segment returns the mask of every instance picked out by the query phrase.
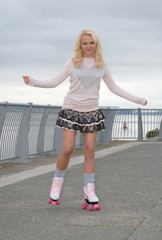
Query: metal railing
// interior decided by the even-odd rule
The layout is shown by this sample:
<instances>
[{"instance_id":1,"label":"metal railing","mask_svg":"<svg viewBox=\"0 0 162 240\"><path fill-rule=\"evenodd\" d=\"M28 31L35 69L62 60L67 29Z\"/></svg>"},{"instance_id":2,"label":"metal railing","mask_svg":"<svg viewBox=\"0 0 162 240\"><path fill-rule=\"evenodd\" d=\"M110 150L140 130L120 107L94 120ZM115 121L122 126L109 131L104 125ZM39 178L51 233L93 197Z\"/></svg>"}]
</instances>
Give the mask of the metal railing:
<instances>
[{"instance_id":1,"label":"metal railing","mask_svg":"<svg viewBox=\"0 0 162 240\"><path fill-rule=\"evenodd\" d=\"M37 154L43 157L43 153L50 151L60 152L62 143L62 130L56 127L55 124L58 114L61 108L60 106L40 105L33 105L32 103L26 104L14 104L5 102L0 104L0 161L8 159L13 159L16 161L27 161L29 155L33 155ZM156 137L160 140L162 140L162 109L124 109L105 107L100 107L105 116L105 122L106 130L98 133L97 140L98 143L103 143L114 140L138 140L140 141L145 140L150 137ZM75 146L84 144L82 134L78 133L76 139Z\"/></svg>"},{"instance_id":2,"label":"metal railing","mask_svg":"<svg viewBox=\"0 0 162 240\"><path fill-rule=\"evenodd\" d=\"M112 135L112 139L137 140L141 141L144 140L157 137L159 140L162 139L160 129L162 130L160 126L160 125L162 121L162 109L118 109L120 110L116 110L115 118L114 119Z\"/></svg>"}]
</instances>

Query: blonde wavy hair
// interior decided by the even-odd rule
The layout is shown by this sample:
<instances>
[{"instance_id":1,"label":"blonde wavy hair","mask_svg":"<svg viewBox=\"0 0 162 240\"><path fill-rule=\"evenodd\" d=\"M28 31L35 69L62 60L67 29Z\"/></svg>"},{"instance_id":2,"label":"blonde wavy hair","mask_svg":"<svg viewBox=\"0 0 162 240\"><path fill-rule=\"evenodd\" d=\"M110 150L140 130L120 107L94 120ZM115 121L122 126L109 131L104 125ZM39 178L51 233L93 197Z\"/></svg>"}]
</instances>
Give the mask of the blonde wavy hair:
<instances>
[{"instance_id":1,"label":"blonde wavy hair","mask_svg":"<svg viewBox=\"0 0 162 240\"><path fill-rule=\"evenodd\" d=\"M100 39L98 35L95 31L91 30L82 30L75 43L73 54L72 60L74 64L75 67L79 67L82 63L83 56L83 52L81 48L81 39L83 35L91 35L93 40L96 44L96 50L94 58L95 58L96 66L98 68L99 68L103 69L104 65L103 55L102 52L102 45L101 47Z\"/></svg>"}]
</instances>

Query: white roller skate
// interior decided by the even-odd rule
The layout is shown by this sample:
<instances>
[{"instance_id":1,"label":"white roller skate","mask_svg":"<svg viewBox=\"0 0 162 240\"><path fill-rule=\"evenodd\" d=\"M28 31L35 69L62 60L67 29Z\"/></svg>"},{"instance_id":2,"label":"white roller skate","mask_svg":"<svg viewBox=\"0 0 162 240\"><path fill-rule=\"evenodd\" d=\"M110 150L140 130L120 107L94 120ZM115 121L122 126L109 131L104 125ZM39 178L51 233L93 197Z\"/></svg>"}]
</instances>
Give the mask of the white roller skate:
<instances>
[{"instance_id":1,"label":"white roller skate","mask_svg":"<svg viewBox=\"0 0 162 240\"><path fill-rule=\"evenodd\" d=\"M89 209L87 210L92 211L93 209L96 210L100 210L101 207L99 203L99 198L96 196L95 191L95 185L93 183L89 183L85 186L84 187L84 193L85 201L86 202L82 203L82 209Z\"/></svg>"},{"instance_id":2,"label":"white roller skate","mask_svg":"<svg viewBox=\"0 0 162 240\"><path fill-rule=\"evenodd\" d=\"M51 188L50 191L50 198L48 199L48 203L54 205L60 205L61 201L60 199L61 195L61 189L63 182L63 178L54 177L53 179L53 183Z\"/></svg>"}]
</instances>

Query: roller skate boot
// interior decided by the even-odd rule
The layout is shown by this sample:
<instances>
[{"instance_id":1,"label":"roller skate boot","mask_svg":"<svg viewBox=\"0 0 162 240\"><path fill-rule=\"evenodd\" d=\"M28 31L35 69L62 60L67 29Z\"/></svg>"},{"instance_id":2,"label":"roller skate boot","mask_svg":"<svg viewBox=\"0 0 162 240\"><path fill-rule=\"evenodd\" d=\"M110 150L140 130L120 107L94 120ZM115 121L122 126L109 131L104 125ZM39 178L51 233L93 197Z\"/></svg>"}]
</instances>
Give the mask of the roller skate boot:
<instances>
[{"instance_id":1,"label":"roller skate boot","mask_svg":"<svg viewBox=\"0 0 162 240\"><path fill-rule=\"evenodd\" d=\"M88 209L89 211L96 210L100 210L101 207L99 203L99 198L96 196L95 191L95 185L93 183L89 183L85 186L84 187L84 193L85 201L86 202L82 203L82 209Z\"/></svg>"},{"instance_id":2,"label":"roller skate boot","mask_svg":"<svg viewBox=\"0 0 162 240\"><path fill-rule=\"evenodd\" d=\"M61 189L63 182L63 178L54 177L53 179L53 183L51 188L50 191L50 198L48 199L48 203L54 205L60 205L61 201L60 199L61 195Z\"/></svg>"}]
</instances>

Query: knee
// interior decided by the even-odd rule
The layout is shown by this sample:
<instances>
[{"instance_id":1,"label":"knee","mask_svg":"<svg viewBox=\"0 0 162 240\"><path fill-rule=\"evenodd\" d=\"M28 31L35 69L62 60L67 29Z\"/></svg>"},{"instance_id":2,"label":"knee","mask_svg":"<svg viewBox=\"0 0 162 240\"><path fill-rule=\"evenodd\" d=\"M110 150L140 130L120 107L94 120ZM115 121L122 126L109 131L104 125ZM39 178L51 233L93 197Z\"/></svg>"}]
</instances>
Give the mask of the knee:
<instances>
[{"instance_id":1,"label":"knee","mask_svg":"<svg viewBox=\"0 0 162 240\"><path fill-rule=\"evenodd\" d=\"M86 146L85 148L84 146L84 153L87 158L91 159L95 157L95 151L94 147L90 147Z\"/></svg>"},{"instance_id":2,"label":"knee","mask_svg":"<svg viewBox=\"0 0 162 240\"><path fill-rule=\"evenodd\" d=\"M70 157L73 151L74 147L66 147L65 149L65 146L62 150L62 153L66 156Z\"/></svg>"}]
</instances>

